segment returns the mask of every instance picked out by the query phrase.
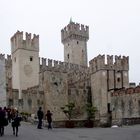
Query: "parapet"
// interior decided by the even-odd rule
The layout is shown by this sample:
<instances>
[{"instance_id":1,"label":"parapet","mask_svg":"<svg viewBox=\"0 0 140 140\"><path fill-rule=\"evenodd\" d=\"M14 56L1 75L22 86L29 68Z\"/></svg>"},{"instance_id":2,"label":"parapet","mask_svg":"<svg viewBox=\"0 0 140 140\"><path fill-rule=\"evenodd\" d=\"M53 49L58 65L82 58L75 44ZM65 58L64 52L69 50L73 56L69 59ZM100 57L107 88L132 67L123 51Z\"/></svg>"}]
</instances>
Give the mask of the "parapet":
<instances>
[{"instance_id":1,"label":"parapet","mask_svg":"<svg viewBox=\"0 0 140 140\"><path fill-rule=\"evenodd\" d=\"M73 64L65 62L58 61L50 59L44 58L40 58L40 69L41 67L40 71L47 71L45 70L50 71L57 71L64 72L73 71L77 70L84 71L88 68L87 67L78 65L77 64Z\"/></svg>"},{"instance_id":2,"label":"parapet","mask_svg":"<svg viewBox=\"0 0 140 140\"><path fill-rule=\"evenodd\" d=\"M136 83L132 82L130 83L129 84L130 89L132 86L132 88L136 87Z\"/></svg>"},{"instance_id":3,"label":"parapet","mask_svg":"<svg viewBox=\"0 0 140 140\"><path fill-rule=\"evenodd\" d=\"M5 54L0 54L0 60L4 62L5 64L5 66L11 66L12 64L12 62L11 55L7 55L7 57L5 57Z\"/></svg>"},{"instance_id":4,"label":"parapet","mask_svg":"<svg viewBox=\"0 0 140 140\"><path fill-rule=\"evenodd\" d=\"M140 94L140 86L138 86L134 88L130 87L132 88L130 88L118 90L112 93L111 95L112 97L115 96L121 96L131 94L129 95L136 94Z\"/></svg>"},{"instance_id":5,"label":"parapet","mask_svg":"<svg viewBox=\"0 0 140 140\"><path fill-rule=\"evenodd\" d=\"M35 86L27 88L28 91L38 91L39 87L38 85Z\"/></svg>"},{"instance_id":6,"label":"parapet","mask_svg":"<svg viewBox=\"0 0 140 140\"><path fill-rule=\"evenodd\" d=\"M115 63L115 68L118 69L125 70L129 70L129 57L127 56L121 56L123 57L119 56L115 56L115 61L114 65Z\"/></svg>"},{"instance_id":7,"label":"parapet","mask_svg":"<svg viewBox=\"0 0 140 140\"><path fill-rule=\"evenodd\" d=\"M90 72L93 73L99 70L105 69L108 70L112 70L110 69L115 70L124 70L128 71L129 69L129 57L124 56L120 57L122 56L116 56L110 55L112 56L108 55L105 57L105 55L99 55L93 59L89 62L90 66Z\"/></svg>"},{"instance_id":8,"label":"parapet","mask_svg":"<svg viewBox=\"0 0 140 140\"><path fill-rule=\"evenodd\" d=\"M61 42L63 43L67 41L69 39L76 39L81 40L88 41L89 37L89 26L86 26L82 24L71 22L65 27L65 28L61 30Z\"/></svg>"},{"instance_id":9,"label":"parapet","mask_svg":"<svg viewBox=\"0 0 140 140\"><path fill-rule=\"evenodd\" d=\"M0 54L0 59L2 62L5 58L5 55L4 54Z\"/></svg>"},{"instance_id":10,"label":"parapet","mask_svg":"<svg viewBox=\"0 0 140 140\"><path fill-rule=\"evenodd\" d=\"M7 67L11 67L12 63L12 60L11 55L7 55L7 58L5 58L5 63Z\"/></svg>"},{"instance_id":11,"label":"parapet","mask_svg":"<svg viewBox=\"0 0 140 140\"><path fill-rule=\"evenodd\" d=\"M27 33L26 31L25 36L25 41L23 38L23 32L17 31L11 38L11 47L12 53L18 49L19 48L31 50L35 51L39 51L39 35L37 35L33 34L33 38L31 33Z\"/></svg>"}]
</instances>

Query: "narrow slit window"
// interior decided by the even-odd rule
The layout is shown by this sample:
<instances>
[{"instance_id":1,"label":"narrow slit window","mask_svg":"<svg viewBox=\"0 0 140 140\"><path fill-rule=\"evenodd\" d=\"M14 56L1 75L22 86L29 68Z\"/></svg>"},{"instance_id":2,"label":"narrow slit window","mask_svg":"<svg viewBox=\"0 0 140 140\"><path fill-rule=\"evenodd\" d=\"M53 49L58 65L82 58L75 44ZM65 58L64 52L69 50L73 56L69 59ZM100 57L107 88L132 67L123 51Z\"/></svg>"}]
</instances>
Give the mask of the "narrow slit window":
<instances>
[{"instance_id":1,"label":"narrow slit window","mask_svg":"<svg viewBox=\"0 0 140 140\"><path fill-rule=\"evenodd\" d=\"M69 58L69 53L67 56L68 60Z\"/></svg>"},{"instance_id":2,"label":"narrow slit window","mask_svg":"<svg viewBox=\"0 0 140 140\"><path fill-rule=\"evenodd\" d=\"M30 60L31 61L33 61L33 57L31 55Z\"/></svg>"}]
</instances>

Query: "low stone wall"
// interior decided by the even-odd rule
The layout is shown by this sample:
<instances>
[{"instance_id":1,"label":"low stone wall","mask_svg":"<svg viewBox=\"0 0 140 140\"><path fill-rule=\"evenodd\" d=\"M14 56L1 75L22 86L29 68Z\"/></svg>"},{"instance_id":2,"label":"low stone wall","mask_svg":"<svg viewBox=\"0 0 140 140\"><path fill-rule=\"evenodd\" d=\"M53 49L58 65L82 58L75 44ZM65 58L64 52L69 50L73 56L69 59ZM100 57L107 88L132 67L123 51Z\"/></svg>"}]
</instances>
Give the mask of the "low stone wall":
<instances>
[{"instance_id":1,"label":"low stone wall","mask_svg":"<svg viewBox=\"0 0 140 140\"><path fill-rule=\"evenodd\" d=\"M87 124L87 120L71 120L71 122L75 125L73 127L81 128L84 127L89 127L85 124ZM67 121L53 121L52 124L53 127L56 128L66 128L67 127L66 124ZM30 122L35 125L39 124L38 123L38 119L31 119ZM93 121L93 127L95 127L99 126L99 121L95 121L94 123ZM43 126L46 127L47 127L48 123L47 124L47 120L43 120Z\"/></svg>"},{"instance_id":2,"label":"low stone wall","mask_svg":"<svg viewBox=\"0 0 140 140\"><path fill-rule=\"evenodd\" d=\"M134 118L123 118L122 120L122 124L125 125L129 125L140 124L140 118L136 118L138 117Z\"/></svg>"}]
</instances>

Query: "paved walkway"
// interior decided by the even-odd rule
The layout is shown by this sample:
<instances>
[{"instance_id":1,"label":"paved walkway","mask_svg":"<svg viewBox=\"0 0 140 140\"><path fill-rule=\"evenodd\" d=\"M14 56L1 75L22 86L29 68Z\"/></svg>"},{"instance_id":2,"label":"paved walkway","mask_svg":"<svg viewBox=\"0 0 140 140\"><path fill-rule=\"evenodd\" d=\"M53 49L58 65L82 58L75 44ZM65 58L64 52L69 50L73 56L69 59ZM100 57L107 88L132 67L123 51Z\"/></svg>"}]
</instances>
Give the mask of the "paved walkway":
<instances>
[{"instance_id":1,"label":"paved walkway","mask_svg":"<svg viewBox=\"0 0 140 140\"><path fill-rule=\"evenodd\" d=\"M27 123L22 123L22 124L19 129L19 136L17 137L12 135L12 129L10 125L5 128L5 135L2 137L0 137L0 140L10 140L14 139L19 140L140 140L140 125L130 126L126 126L118 128L76 128L72 129L60 128L55 128L52 130L47 130L47 128L40 129L37 129L35 125L31 125Z\"/></svg>"}]
</instances>

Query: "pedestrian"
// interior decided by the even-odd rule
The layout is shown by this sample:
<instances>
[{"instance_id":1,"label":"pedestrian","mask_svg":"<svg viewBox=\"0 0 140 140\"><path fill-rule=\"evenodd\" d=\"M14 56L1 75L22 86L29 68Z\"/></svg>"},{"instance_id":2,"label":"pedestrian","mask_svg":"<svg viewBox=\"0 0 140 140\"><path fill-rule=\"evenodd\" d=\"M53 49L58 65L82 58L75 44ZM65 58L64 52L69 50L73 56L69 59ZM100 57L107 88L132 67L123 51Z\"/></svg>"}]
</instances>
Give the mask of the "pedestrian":
<instances>
[{"instance_id":1,"label":"pedestrian","mask_svg":"<svg viewBox=\"0 0 140 140\"><path fill-rule=\"evenodd\" d=\"M37 129L38 127L38 129L42 129L42 121L44 114L42 110L42 107L39 107L39 110L37 111L38 123Z\"/></svg>"},{"instance_id":2,"label":"pedestrian","mask_svg":"<svg viewBox=\"0 0 140 140\"><path fill-rule=\"evenodd\" d=\"M19 131L18 127L20 126L21 116L20 118L19 114L17 109L12 115L12 121L13 135L19 136L18 135L18 129Z\"/></svg>"},{"instance_id":3,"label":"pedestrian","mask_svg":"<svg viewBox=\"0 0 140 140\"><path fill-rule=\"evenodd\" d=\"M7 108L7 118L9 123L11 123L12 116L11 115L11 108L9 108L11 107Z\"/></svg>"},{"instance_id":4,"label":"pedestrian","mask_svg":"<svg viewBox=\"0 0 140 140\"><path fill-rule=\"evenodd\" d=\"M4 131L5 121L6 117L5 119L5 110L3 108L3 111L1 106L0 108L0 136L3 136L4 135Z\"/></svg>"},{"instance_id":5,"label":"pedestrian","mask_svg":"<svg viewBox=\"0 0 140 140\"><path fill-rule=\"evenodd\" d=\"M47 118L48 125L48 129L52 129L52 112L51 114L50 110L48 110L46 115L45 115Z\"/></svg>"}]
</instances>

